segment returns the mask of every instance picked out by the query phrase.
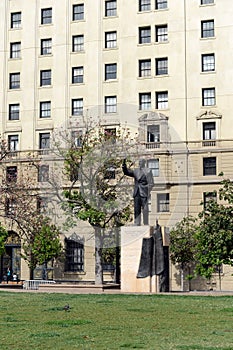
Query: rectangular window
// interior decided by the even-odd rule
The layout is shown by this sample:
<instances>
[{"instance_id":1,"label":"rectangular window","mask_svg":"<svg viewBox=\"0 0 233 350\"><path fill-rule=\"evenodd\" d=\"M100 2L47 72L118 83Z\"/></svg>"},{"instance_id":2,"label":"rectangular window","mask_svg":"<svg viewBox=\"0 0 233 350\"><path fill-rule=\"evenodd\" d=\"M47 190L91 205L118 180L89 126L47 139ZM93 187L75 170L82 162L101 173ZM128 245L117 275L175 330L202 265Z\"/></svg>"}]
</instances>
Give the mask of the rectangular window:
<instances>
[{"instance_id":1,"label":"rectangular window","mask_svg":"<svg viewBox=\"0 0 233 350\"><path fill-rule=\"evenodd\" d=\"M105 48L116 48L117 46L117 33L116 31L112 31L110 32L105 32Z\"/></svg>"},{"instance_id":2,"label":"rectangular window","mask_svg":"<svg viewBox=\"0 0 233 350\"><path fill-rule=\"evenodd\" d=\"M16 73L10 73L9 78L9 88L12 89L19 89L20 87L20 73L18 72Z\"/></svg>"},{"instance_id":3,"label":"rectangular window","mask_svg":"<svg viewBox=\"0 0 233 350\"><path fill-rule=\"evenodd\" d=\"M38 213L46 213L46 212L48 208L48 199L49 198L45 197L38 196L37 199L37 207ZM38 176L39 178L39 175Z\"/></svg>"},{"instance_id":4,"label":"rectangular window","mask_svg":"<svg viewBox=\"0 0 233 350\"><path fill-rule=\"evenodd\" d=\"M77 35L72 37L72 52L79 52L84 51L84 35Z\"/></svg>"},{"instance_id":5,"label":"rectangular window","mask_svg":"<svg viewBox=\"0 0 233 350\"><path fill-rule=\"evenodd\" d=\"M116 113L117 111L117 97L115 96L106 96L105 99L105 113Z\"/></svg>"},{"instance_id":6,"label":"rectangular window","mask_svg":"<svg viewBox=\"0 0 233 350\"><path fill-rule=\"evenodd\" d=\"M215 140L216 138L216 123L214 122L204 122L203 125L203 140Z\"/></svg>"},{"instance_id":7,"label":"rectangular window","mask_svg":"<svg viewBox=\"0 0 233 350\"><path fill-rule=\"evenodd\" d=\"M214 20L209 20L205 21L201 21L201 37L204 38L214 37L215 33L214 35Z\"/></svg>"},{"instance_id":8,"label":"rectangular window","mask_svg":"<svg viewBox=\"0 0 233 350\"><path fill-rule=\"evenodd\" d=\"M49 149L50 147L50 133L40 133L39 136L39 148L43 150L45 149Z\"/></svg>"},{"instance_id":9,"label":"rectangular window","mask_svg":"<svg viewBox=\"0 0 233 350\"><path fill-rule=\"evenodd\" d=\"M81 67L73 67L72 70L72 82L73 84L78 83L83 83L84 79L84 70L83 66L79 66Z\"/></svg>"},{"instance_id":10,"label":"rectangular window","mask_svg":"<svg viewBox=\"0 0 233 350\"><path fill-rule=\"evenodd\" d=\"M42 101L44 102L40 102L40 118L50 118L51 116L51 102L49 101Z\"/></svg>"},{"instance_id":11,"label":"rectangular window","mask_svg":"<svg viewBox=\"0 0 233 350\"><path fill-rule=\"evenodd\" d=\"M167 0L155 0L155 8L158 9L163 9L167 8Z\"/></svg>"},{"instance_id":12,"label":"rectangular window","mask_svg":"<svg viewBox=\"0 0 233 350\"><path fill-rule=\"evenodd\" d=\"M146 77L151 76L151 59L147 59L143 60L139 60L139 77Z\"/></svg>"},{"instance_id":13,"label":"rectangular window","mask_svg":"<svg viewBox=\"0 0 233 350\"><path fill-rule=\"evenodd\" d=\"M47 182L49 179L49 165L39 165L38 170L38 182Z\"/></svg>"},{"instance_id":14,"label":"rectangular window","mask_svg":"<svg viewBox=\"0 0 233 350\"><path fill-rule=\"evenodd\" d=\"M116 16L117 14L117 1L115 0L111 0L109 1L105 1L105 17L109 17Z\"/></svg>"},{"instance_id":15,"label":"rectangular window","mask_svg":"<svg viewBox=\"0 0 233 350\"><path fill-rule=\"evenodd\" d=\"M17 166L10 166L6 167L6 180L8 183L11 182L16 182L17 180Z\"/></svg>"},{"instance_id":16,"label":"rectangular window","mask_svg":"<svg viewBox=\"0 0 233 350\"><path fill-rule=\"evenodd\" d=\"M202 72L213 71L215 71L215 55L213 54L203 54L202 57Z\"/></svg>"},{"instance_id":17,"label":"rectangular window","mask_svg":"<svg viewBox=\"0 0 233 350\"><path fill-rule=\"evenodd\" d=\"M205 210L207 208L209 203L213 201L215 201L216 203L217 199L217 193L215 192L204 192L203 195L203 206Z\"/></svg>"},{"instance_id":18,"label":"rectangular window","mask_svg":"<svg viewBox=\"0 0 233 350\"><path fill-rule=\"evenodd\" d=\"M216 175L216 157L209 157L207 158L203 158L203 175L205 176L212 175Z\"/></svg>"},{"instance_id":19,"label":"rectangular window","mask_svg":"<svg viewBox=\"0 0 233 350\"><path fill-rule=\"evenodd\" d=\"M15 13L11 13L11 29L20 28L21 26L21 12L13 12Z\"/></svg>"},{"instance_id":20,"label":"rectangular window","mask_svg":"<svg viewBox=\"0 0 233 350\"><path fill-rule=\"evenodd\" d=\"M162 58L157 58L155 64L156 62L156 75L167 75L168 73L168 58L166 57Z\"/></svg>"},{"instance_id":21,"label":"rectangular window","mask_svg":"<svg viewBox=\"0 0 233 350\"><path fill-rule=\"evenodd\" d=\"M117 64L115 63L111 64L105 64L105 80L109 80L116 79L117 77Z\"/></svg>"},{"instance_id":22,"label":"rectangular window","mask_svg":"<svg viewBox=\"0 0 233 350\"><path fill-rule=\"evenodd\" d=\"M166 25L158 25L160 26L156 26L155 29L156 38L156 42L164 42L168 41L168 26Z\"/></svg>"},{"instance_id":23,"label":"rectangular window","mask_svg":"<svg viewBox=\"0 0 233 350\"><path fill-rule=\"evenodd\" d=\"M41 9L41 23L42 25L47 24L51 24L52 22L52 8L44 8L46 9Z\"/></svg>"},{"instance_id":24,"label":"rectangular window","mask_svg":"<svg viewBox=\"0 0 233 350\"><path fill-rule=\"evenodd\" d=\"M139 30L139 44L151 43L151 27L149 26L145 27L140 27Z\"/></svg>"},{"instance_id":25,"label":"rectangular window","mask_svg":"<svg viewBox=\"0 0 233 350\"><path fill-rule=\"evenodd\" d=\"M147 142L160 142L160 126L158 125L148 125L147 128Z\"/></svg>"},{"instance_id":26,"label":"rectangular window","mask_svg":"<svg viewBox=\"0 0 233 350\"><path fill-rule=\"evenodd\" d=\"M8 150L12 152L18 151L19 143L19 139L18 135L9 135L8 138Z\"/></svg>"},{"instance_id":27,"label":"rectangular window","mask_svg":"<svg viewBox=\"0 0 233 350\"><path fill-rule=\"evenodd\" d=\"M16 103L18 104L10 104L9 107L9 120L19 120L20 108L20 104Z\"/></svg>"},{"instance_id":28,"label":"rectangular window","mask_svg":"<svg viewBox=\"0 0 233 350\"><path fill-rule=\"evenodd\" d=\"M202 106L212 106L216 104L215 97L215 88L205 88L203 89L202 90Z\"/></svg>"},{"instance_id":29,"label":"rectangular window","mask_svg":"<svg viewBox=\"0 0 233 350\"><path fill-rule=\"evenodd\" d=\"M48 39L42 39L41 42L41 55L48 55L52 54L52 39L50 38Z\"/></svg>"},{"instance_id":30,"label":"rectangular window","mask_svg":"<svg viewBox=\"0 0 233 350\"><path fill-rule=\"evenodd\" d=\"M163 194L157 194L157 212L169 212L170 208L169 209L170 205L170 202L169 193L165 193Z\"/></svg>"},{"instance_id":31,"label":"rectangular window","mask_svg":"<svg viewBox=\"0 0 233 350\"><path fill-rule=\"evenodd\" d=\"M40 86L46 86L51 85L51 70L41 70L40 73Z\"/></svg>"},{"instance_id":32,"label":"rectangular window","mask_svg":"<svg viewBox=\"0 0 233 350\"><path fill-rule=\"evenodd\" d=\"M73 21L83 20L84 18L84 4L76 4L78 5L73 5Z\"/></svg>"},{"instance_id":33,"label":"rectangular window","mask_svg":"<svg viewBox=\"0 0 233 350\"><path fill-rule=\"evenodd\" d=\"M72 99L72 116L78 116L83 115L83 98L80 98L76 99Z\"/></svg>"},{"instance_id":34,"label":"rectangular window","mask_svg":"<svg viewBox=\"0 0 233 350\"><path fill-rule=\"evenodd\" d=\"M139 0L139 12L148 11L152 10L151 9L151 0Z\"/></svg>"},{"instance_id":35,"label":"rectangular window","mask_svg":"<svg viewBox=\"0 0 233 350\"><path fill-rule=\"evenodd\" d=\"M158 177L159 175L159 159L151 159L147 161L148 168L151 169L152 173L154 177Z\"/></svg>"},{"instance_id":36,"label":"rectangular window","mask_svg":"<svg viewBox=\"0 0 233 350\"><path fill-rule=\"evenodd\" d=\"M71 142L73 147L81 147L82 145L82 137L83 133L82 130L73 130L71 133Z\"/></svg>"},{"instance_id":37,"label":"rectangular window","mask_svg":"<svg viewBox=\"0 0 233 350\"><path fill-rule=\"evenodd\" d=\"M15 43L10 43L10 58L12 59L16 59L21 57L21 42L13 42Z\"/></svg>"},{"instance_id":38,"label":"rectangular window","mask_svg":"<svg viewBox=\"0 0 233 350\"><path fill-rule=\"evenodd\" d=\"M13 217L16 213L16 200L12 198L8 198L6 199L5 208L5 213L6 217Z\"/></svg>"},{"instance_id":39,"label":"rectangular window","mask_svg":"<svg viewBox=\"0 0 233 350\"><path fill-rule=\"evenodd\" d=\"M84 244L75 240L70 239L66 238L68 239L65 239L65 271L70 272L76 272L83 271L84 269Z\"/></svg>"},{"instance_id":40,"label":"rectangular window","mask_svg":"<svg viewBox=\"0 0 233 350\"><path fill-rule=\"evenodd\" d=\"M214 0L201 0L201 5L208 4L213 4L214 2Z\"/></svg>"},{"instance_id":41,"label":"rectangular window","mask_svg":"<svg viewBox=\"0 0 233 350\"><path fill-rule=\"evenodd\" d=\"M162 91L164 92L156 92L156 109L167 109L168 107L168 92L166 91Z\"/></svg>"},{"instance_id":42,"label":"rectangular window","mask_svg":"<svg viewBox=\"0 0 233 350\"><path fill-rule=\"evenodd\" d=\"M147 110L151 109L151 93L139 93L139 109L142 110Z\"/></svg>"}]
</instances>

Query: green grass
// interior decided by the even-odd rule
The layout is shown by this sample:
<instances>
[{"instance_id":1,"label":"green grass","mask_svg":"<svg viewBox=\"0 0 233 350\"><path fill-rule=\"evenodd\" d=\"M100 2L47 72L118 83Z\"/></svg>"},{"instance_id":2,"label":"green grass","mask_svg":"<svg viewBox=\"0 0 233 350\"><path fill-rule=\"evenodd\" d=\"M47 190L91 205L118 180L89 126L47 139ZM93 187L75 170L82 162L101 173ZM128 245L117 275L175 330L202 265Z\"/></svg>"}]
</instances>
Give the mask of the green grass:
<instances>
[{"instance_id":1,"label":"green grass","mask_svg":"<svg viewBox=\"0 0 233 350\"><path fill-rule=\"evenodd\" d=\"M84 295L32 293L10 293L2 291L0 295L0 350L7 350L71 350L76 349L99 350L123 349L176 350L233 350L233 297L227 296L209 296L149 295ZM63 305L70 304L70 311L63 311Z\"/></svg>"}]
</instances>

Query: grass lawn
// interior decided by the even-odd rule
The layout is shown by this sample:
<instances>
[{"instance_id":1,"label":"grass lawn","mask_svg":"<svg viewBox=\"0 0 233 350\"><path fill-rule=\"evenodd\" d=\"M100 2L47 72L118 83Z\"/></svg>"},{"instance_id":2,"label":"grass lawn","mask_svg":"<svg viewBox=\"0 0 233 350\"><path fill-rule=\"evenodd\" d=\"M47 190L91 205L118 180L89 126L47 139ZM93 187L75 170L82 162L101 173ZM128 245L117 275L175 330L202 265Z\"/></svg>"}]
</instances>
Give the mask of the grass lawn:
<instances>
[{"instance_id":1,"label":"grass lawn","mask_svg":"<svg viewBox=\"0 0 233 350\"><path fill-rule=\"evenodd\" d=\"M146 295L84 295L32 293L12 293L2 291L0 295L0 350L49 350L95 349L106 350L114 349L185 350L233 350L233 297L227 296L206 296ZM62 310L65 304L70 304L70 311Z\"/></svg>"}]
</instances>

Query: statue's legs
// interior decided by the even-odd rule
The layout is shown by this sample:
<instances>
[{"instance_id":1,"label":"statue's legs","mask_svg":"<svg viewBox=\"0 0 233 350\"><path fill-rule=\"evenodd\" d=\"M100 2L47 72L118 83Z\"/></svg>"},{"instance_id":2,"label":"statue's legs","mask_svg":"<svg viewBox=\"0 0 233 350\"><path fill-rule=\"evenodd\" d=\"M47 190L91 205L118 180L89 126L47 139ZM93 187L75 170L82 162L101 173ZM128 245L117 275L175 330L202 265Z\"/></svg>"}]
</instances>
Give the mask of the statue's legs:
<instances>
[{"instance_id":1,"label":"statue's legs","mask_svg":"<svg viewBox=\"0 0 233 350\"><path fill-rule=\"evenodd\" d=\"M144 225L148 225L149 220L148 217L149 210L148 209L148 202L147 197L142 197L138 195L134 197L134 221L135 225L140 226L141 224L141 213L143 210L143 221Z\"/></svg>"},{"instance_id":2,"label":"statue's legs","mask_svg":"<svg viewBox=\"0 0 233 350\"><path fill-rule=\"evenodd\" d=\"M149 223L149 213L148 202L148 198L146 197L141 197L142 204L143 216L143 221L144 225L148 225Z\"/></svg>"}]
</instances>

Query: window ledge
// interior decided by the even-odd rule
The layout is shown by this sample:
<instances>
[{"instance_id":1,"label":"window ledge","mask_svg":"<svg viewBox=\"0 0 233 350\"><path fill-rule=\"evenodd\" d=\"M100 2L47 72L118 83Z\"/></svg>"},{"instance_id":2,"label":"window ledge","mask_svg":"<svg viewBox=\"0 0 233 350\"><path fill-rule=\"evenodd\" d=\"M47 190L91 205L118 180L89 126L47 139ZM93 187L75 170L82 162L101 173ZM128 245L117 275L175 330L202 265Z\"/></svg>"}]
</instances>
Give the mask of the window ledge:
<instances>
[{"instance_id":1,"label":"window ledge","mask_svg":"<svg viewBox=\"0 0 233 350\"><path fill-rule=\"evenodd\" d=\"M204 75L209 74L216 74L216 70L212 70L214 71L203 71L199 74L203 75L202 74Z\"/></svg>"},{"instance_id":2,"label":"window ledge","mask_svg":"<svg viewBox=\"0 0 233 350\"><path fill-rule=\"evenodd\" d=\"M115 83L119 82L118 79L108 79L103 81L105 82L103 83Z\"/></svg>"},{"instance_id":3,"label":"window ledge","mask_svg":"<svg viewBox=\"0 0 233 350\"><path fill-rule=\"evenodd\" d=\"M103 51L107 51L118 50L118 47L106 48L104 46Z\"/></svg>"},{"instance_id":4,"label":"window ledge","mask_svg":"<svg viewBox=\"0 0 233 350\"><path fill-rule=\"evenodd\" d=\"M204 38L200 37L201 42L202 41L211 40L215 40L216 38L216 36L212 36L214 37L202 37Z\"/></svg>"},{"instance_id":5,"label":"window ledge","mask_svg":"<svg viewBox=\"0 0 233 350\"><path fill-rule=\"evenodd\" d=\"M138 81L139 80L151 79L154 78L150 75L151 76L147 76L137 77Z\"/></svg>"}]
</instances>

